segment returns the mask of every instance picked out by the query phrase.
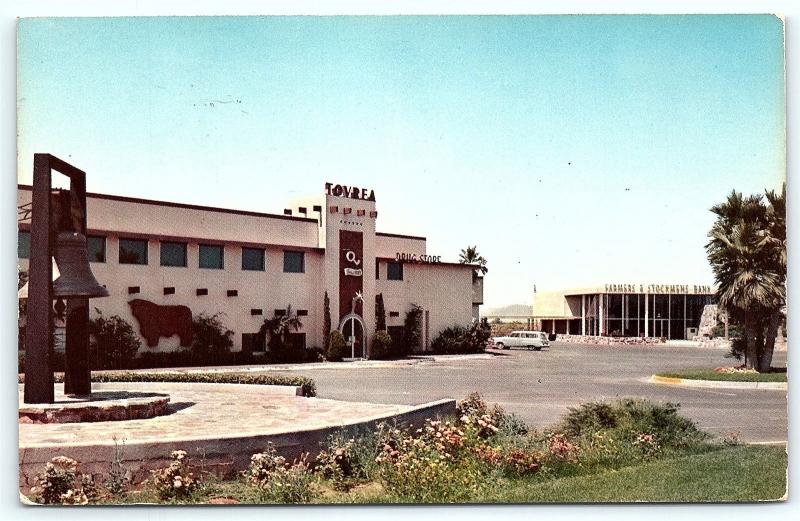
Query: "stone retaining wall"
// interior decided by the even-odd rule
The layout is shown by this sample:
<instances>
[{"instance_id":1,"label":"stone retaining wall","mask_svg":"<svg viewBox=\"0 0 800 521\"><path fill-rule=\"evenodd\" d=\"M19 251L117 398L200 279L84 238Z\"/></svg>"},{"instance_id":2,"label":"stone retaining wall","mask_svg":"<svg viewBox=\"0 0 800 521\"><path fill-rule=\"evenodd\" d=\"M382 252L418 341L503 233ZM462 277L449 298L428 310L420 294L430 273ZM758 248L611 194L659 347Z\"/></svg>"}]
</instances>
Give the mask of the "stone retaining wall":
<instances>
[{"instance_id":1,"label":"stone retaining wall","mask_svg":"<svg viewBox=\"0 0 800 521\"><path fill-rule=\"evenodd\" d=\"M187 432L185 440L122 444L106 443L78 443L68 446L38 446L19 449L19 476L20 492L27 494L33 485L36 474L42 471L51 458L61 455L77 460L81 472L107 476L112 463L115 459L122 465L132 483L140 483L149 477L152 470L170 465L169 454L174 450L186 450L189 458L188 464L194 473L209 472L219 476L229 476L248 468L252 454L263 451L270 443L279 454L291 461L306 453L313 459L331 435L341 432L346 436L356 435L359 431L375 429L382 422L400 426L422 426L426 418L453 417L456 413L456 401L452 399L443 399L438 401L411 407L406 411L398 414L373 418L356 423L317 429L304 429L301 424L291 432L239 437L226 435L215 439L192 439L192 433Z\"/></svg>"},{"instance_id":2,"label":"stone retaining wall","mask_svg":"<svg viewBox=\"0 0 800 521\"><path fill-rule=\"evenodd\" d=\"M574 335L558 334L555 341L570 343L593 345L643 345L664 344L666 340L662 338L628 337L608 337L600 336Z\"/></svg>"}]
</instances>

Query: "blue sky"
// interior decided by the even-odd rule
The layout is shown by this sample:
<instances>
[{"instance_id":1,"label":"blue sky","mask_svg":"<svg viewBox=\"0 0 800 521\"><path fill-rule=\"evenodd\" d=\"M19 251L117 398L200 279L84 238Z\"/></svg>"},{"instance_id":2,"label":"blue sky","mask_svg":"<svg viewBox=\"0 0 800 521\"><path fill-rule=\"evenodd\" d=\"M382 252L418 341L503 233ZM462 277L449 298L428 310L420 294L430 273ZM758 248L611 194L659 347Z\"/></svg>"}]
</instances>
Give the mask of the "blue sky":
<instances>
[{"instance_id":1,"label":"blue sky","mask_svg":"<svg viewBox=\"0 0 800 521\"><path fill-rule=\"evenodd\" d=\"M33 152L51 152L86 170L91 191L280 213L291 197L321 192L325 180L375 188L379 212L378 230L428 236L428 252L453 261L466 244L476 244L489 261L485 295L487 306L529 302L534 283L539 289L609 282L712 283L703 247L713 217L707 209L734 188L749 193L779 187L785 176L784 134L783 27L774 16L576 16L525 17L360 17L25 19L18 26L19 181L30 183Z\"/></svg>"}]
</instances>

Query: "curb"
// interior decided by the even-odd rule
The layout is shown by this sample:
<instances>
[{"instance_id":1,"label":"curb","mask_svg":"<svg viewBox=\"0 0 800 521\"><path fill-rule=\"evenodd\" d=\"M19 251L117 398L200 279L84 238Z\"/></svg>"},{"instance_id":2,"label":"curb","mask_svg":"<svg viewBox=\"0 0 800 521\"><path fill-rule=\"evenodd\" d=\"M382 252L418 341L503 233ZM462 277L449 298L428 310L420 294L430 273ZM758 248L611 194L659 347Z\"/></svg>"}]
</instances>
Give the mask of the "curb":
<instances>
[{"instance_id":1,"label":"curb","mask_svg":"<svg viewBox=\"0 0 800 521\"><path fill-rule=\"evenodd\" d=\"M722 381L687 379L660 376L658 375L652 375L647 382L657 384L676 385L688 387L728 389L750 389L763 390L788 391L788 382L744 382Z\"/></svg>"}]
</instances>

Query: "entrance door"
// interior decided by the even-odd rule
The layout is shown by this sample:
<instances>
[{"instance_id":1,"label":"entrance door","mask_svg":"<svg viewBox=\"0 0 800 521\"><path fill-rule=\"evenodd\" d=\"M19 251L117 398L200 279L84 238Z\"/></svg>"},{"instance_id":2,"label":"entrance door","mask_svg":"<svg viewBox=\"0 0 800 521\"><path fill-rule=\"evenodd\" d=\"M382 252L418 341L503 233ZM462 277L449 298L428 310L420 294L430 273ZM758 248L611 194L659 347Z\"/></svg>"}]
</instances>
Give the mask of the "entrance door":
<instances>
[{"instance_id":1,"label":"entrance door","mask_svg":"<svg viewBox=\"0 0 800 521\"><path fill-rule=\"evenodd\" d=\"M363 324L359 316L350 315L344 318L339 329L348 345L345 357L360 358L366 358L365 343Z\"/></svg>"},{"instance_id":2,"label":"entrance door","mask_svg":"<svg viewBox=\"0 0 800 521\"><path fill-rule=\"evenodd\" d=\"M651 332L651 336L656 338L663 337L668 337L668 319L653 319L653 331Z\"/></svg>"}]
</instances>

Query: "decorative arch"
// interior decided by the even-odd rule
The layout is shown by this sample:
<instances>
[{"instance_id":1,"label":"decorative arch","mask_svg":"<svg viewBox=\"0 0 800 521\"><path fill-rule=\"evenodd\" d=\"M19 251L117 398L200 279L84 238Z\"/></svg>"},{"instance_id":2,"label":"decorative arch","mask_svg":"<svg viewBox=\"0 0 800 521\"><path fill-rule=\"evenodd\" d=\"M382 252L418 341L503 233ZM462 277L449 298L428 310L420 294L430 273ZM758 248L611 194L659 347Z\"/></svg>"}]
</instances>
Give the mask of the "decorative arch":
<instances>
[{"instance_id":1,"label":"decorative arch","mask_svg":"<svg viewBox=\"0 0 800 521\"><path fill-rule=\"evenodd\" d=\"M358 322L361 328L361 341L362 351L364 358L368 358L367 345L367 340L368 338L366 325L362 317L356 313L352 312L344 316L339 323L338 329L346 339L348 339L352 330L346 329L350 321L354 321Z\"/></svg>"}]
</instances>

